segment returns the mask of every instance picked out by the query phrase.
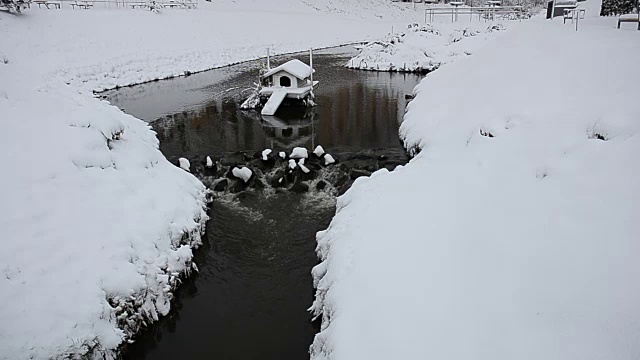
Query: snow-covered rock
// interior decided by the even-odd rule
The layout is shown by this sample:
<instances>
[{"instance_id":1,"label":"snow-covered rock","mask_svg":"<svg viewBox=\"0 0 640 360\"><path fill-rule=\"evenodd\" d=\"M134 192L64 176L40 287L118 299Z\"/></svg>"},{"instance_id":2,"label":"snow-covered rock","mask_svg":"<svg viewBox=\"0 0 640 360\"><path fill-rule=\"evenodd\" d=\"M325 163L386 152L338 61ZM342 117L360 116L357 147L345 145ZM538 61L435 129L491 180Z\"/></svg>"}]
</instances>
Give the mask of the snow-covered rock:
<instances>
[{"instance_id":1,"label":"snow-covered rock","mask_svg":"<svg viewBox=\"0 0 640 360\"><path fill-rule=\"evenodd\" d=\"M286 159L286 153L282 151L278 153L279 157L282 159Z\"/></svg>"},{"instance_id":2,"label":"snow-covered rock","mask_svg":"<svg viewBox=\"0 0 640 360\"><path fill-rule=\"evenodd\" d=\"M294 147L290 155L291 160L292 159L296 159L307 158L308 156L308 152L306 148L300 147Z\"/></svg>"},{"instance_id":3,"label":"snow-covered rock","mask_svg":"<svg viewBox=\"0 0 640 360\"><path fill-rule=\"evenodd\" d=\"M270 149L264 149L261 154L263 162L268 160L268 156L272 153L272 150Z\"/></svg>"},{"instance_id":4,"label":"snow-covered rock","mask_svg":"<svg viewBox=\"0 0 640 360\"><path fill-rule=\"evenodd\" d=\"M245 183L249 181L253 173L248 167L244 167L240 168L235 166L232 170L233 177L234 176L244 181Z\"/></svg>"},{"instance_id":5,"label":"snow-covered rock","mask_svg":"<svg viewBox=\"0 0 640 360\"><path fill-rule=\"evenodd\" d=\"M294 159L290 159L288 163L289 170L290 169L295 169L297 165L296 161Z\"/></svg>"},{"instance_id":6,"label":"snow-covered rock","mask_svg":"<svg viewBox=\"0 0 640 360\"><path fill-rule=\"evenodd\" d=\"M179 158L179 167L182 169L190 172L190 162L188 159L184 158Z\"/></svg>"},{"instance_id":7,"label":"snow-covered rock","mask_svg":"<svg viewBox=\"0 0 640 360\"><path fill-rule=\"evenodd\" d=\"M213 163L212 159L209 157L211 156L207 156L206 159L206 165L204 165L208 168L212 168L214 164Z\"/></svg>"},{"instance_id":8,"label":"snow-covered rock","mask_svg":"<svg viewBox=\"0 0 640 360\"><path fill-rule=\"evenodd\" d=\"M335 163L335 160L332 155L328 154L325 154L323 158L324 159L324 163L325 165L329 165Z\"/></svg>"},{"instance_id":9,"label":"snow-covered rock","mask_svg":"<svg viewBox=\"0 0 640 360\"><path fill-rule=\"evenodd\" d=\"M325 153L325 152L322 146L318 145L314 150L313 153L318 157L322 157Z\"/></svg>"},{"instance_id":10,"label":"snow-covered rock","mask_svg":"<svg viewBox=\"0 0 640 360\"><path fill-rule=\"evenodd\" d=\"M310 171L304 164L300 164L300 162L298 165L303 172L304 174L305 172L305 174L310 172Z\"/></svg>"},{"instance_id":11,"label":"snow-covered rock","mask_svg":"<svg viewBox=\"0 0 640 360\"><path fill-rule=\"evenodd\" d=\"M298 160L298 164L300 165L304 165L305 161L305 158L301 158Z\"/></svg>"}]
</instances>

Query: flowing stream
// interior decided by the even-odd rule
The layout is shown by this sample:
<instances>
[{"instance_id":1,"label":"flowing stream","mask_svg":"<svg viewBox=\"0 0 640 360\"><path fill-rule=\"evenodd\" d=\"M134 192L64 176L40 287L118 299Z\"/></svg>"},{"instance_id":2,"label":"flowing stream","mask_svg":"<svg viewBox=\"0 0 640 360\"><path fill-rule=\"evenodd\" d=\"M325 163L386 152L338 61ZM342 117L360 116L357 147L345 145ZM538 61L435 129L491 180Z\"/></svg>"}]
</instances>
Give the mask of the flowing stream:
<instances>
[{"instance_id":1,"label":"flowing stream","mask_svg":"<svg viewBox=\"0 0 640 360\"><path fill-rule=\"evenodd\" d=\"M315 233L327 227L335 211L335 196L348 188L354 179L383 167L391 169L408 161L398 138L398 128L406 106L405 94L410 94L422 77L414 74L380 73L345 69L344 65L357 51L351 46L317 51L314 55L315 79L321 81L315 92L317 106L310 109L282 108L272 118L262 118L258 112L240 110L239 106L257 80L258 72L264 61L253 61L183 77L112 90L99 95L130 114L149 122L158 135L161 150L169 160L176 162L179 157L189 158L192 165L192 172L213 189L217 184L203 245L194 254L200 272L185 281L177 292L173 308L169 315L142 332L123 352L125 359L308 359L308 349L318 328L307 311L313 300L314 291L310 271L318 262L315 252ZM266 148L289 153L294 146L302 146L312 151L319 144L336 159L338 163L326 166L320 159L309 159L310 174L287 174L287 163L276 156L267 165L253 154ZM228 175L230 168L241 164L254 170L254 179L246 185ZM294 57L308 63L308 53L273 57L272 64L280 64ZM203 165L207 155L217 162L217 170L208 170Z\"/></svg>"}]
</instances>

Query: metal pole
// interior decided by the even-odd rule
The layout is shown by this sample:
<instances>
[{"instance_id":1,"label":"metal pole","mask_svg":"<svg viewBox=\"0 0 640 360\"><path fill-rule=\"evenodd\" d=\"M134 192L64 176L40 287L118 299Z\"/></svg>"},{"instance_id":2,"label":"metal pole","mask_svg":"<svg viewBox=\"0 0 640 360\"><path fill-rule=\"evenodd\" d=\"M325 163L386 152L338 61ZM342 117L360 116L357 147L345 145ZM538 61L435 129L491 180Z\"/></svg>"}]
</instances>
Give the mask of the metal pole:
<instances>
[{"instance_id":1,"label":"metal pole","mask_svg":"<svg viewBox=\"0 0 640 360\"><path fill-rule=\"evenodd\" d=\"M271 49L267 48L267 70L270 70L270 50Z\"/></svg>"},{"instance_id":2,"label":"metal pole","mask_svg":"<svg viewBox=\"0 0 640 360\"><path fill-rule=\"evenodd\" d=\"M311 81L311 90L313 91L313 57L313 53L311 48L310 50L310 63L311 73L310 77Z\"/></svg>"}]
</instances>

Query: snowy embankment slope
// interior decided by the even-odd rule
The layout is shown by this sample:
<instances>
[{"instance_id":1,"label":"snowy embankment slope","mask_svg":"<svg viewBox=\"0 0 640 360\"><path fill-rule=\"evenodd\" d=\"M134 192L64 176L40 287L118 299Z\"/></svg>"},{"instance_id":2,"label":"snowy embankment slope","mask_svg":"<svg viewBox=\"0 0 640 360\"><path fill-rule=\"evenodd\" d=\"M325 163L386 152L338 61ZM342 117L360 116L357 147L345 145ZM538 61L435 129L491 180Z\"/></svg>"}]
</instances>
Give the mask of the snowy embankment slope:
<instances>
[{"instance_id":1,"label":"snowy embankment slope","mask_svg":"<svg viewBox=\"0 0 640 360\"><path fill-rule=\"evenodd\" d=\"M634 28L615 30L615 18L596 18L599 4L588 3L587 19L581 20L579 32L558 18L552 22L536 18L502 34L473 55L430 73L416 89L417 95L410 105L400 131L408 148L418 146L423 150L406 166L390 173L381 170L369 178L359 178L348 192L338 199L338 210L328 230L318 233L318 250L323 262L314 269L318 290L313 309L323 316L323 325L312 346L312 359L545 359L640 359L640 286L636 280L640 274L640 220L640 141L639 34Z\"/></svg>"},{"instance_id":2,"label":"snowy embankment slope","mask_svg":"<svg viewBox=\"0 0 640 360\"><path fill-rule=\"evenodd\" d=\"M498 23L489 23L478 21L462 21L458 23L414 24L400 32L388 35L385 39L371 42L365 45L361 52L347 63L347 67L357 69L380 71L421 72L433 71L442 65L451 62L461 56L468 56L496 31L504 30L504 24L509 24L508 19Z\"/></svg>"},{"instance_id":3,"label":"snowy embankment slope","mask_svg":"<svg viewBox=\"0 0 640 360\"><path fill-rule=\"evenodd\" d=\"M135 332L143 321L150 321L167 312L171 295L180 275L189 271L192 257L191 247L198 245L205 217L205 187L191 175L171 164L160 154L154 133L144 123L91 96L93 91L191 72L262 56L268 45L275 52L302 50L312 46L329 46L383 34L393 23L411 21L412 13L381 0L332 5L330 0L315 2L324 6L318 11L299 0L260 1L248 0L202 3L197 11L167 10L158 15L143 11L100 9L98 3L93 10L49 10L33 8L20 17L0 13L0 57L9 59L0 63L0 117L3 128L0 137L0 159L5 169L0 180L0 271L0 359L44 359L88 353L114 355L111 351ZM378 20L378 14L388 12L389 19ZM262 26L267 19L275 26ZM309 30L293 32L291 28Z\"/></svg>"}]
</instances>

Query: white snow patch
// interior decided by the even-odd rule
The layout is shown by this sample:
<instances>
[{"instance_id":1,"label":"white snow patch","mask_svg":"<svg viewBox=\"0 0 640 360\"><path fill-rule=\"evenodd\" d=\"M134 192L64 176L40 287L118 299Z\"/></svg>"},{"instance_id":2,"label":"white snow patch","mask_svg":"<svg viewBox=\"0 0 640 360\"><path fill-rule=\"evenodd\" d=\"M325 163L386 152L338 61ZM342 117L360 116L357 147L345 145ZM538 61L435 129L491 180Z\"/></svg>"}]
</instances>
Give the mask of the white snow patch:
<instances>
[{"instance_id":1,"label":"white snow patch","mask_svg":"<svg viewBox=\"0 0 640 360\"><path fill-rule=\"evenodd\" d=\"M262 159L263 161L267 161L268 159L269 154L271 154L272 150L270 149L266 149L262 151Z\"/></svg>"},{"instance_id":2,"label":"white snow patch","mask_svg":"<svg viewBox=\"0 0 640 360\"><path fill-rule=\"evenodd\" d=\"M183 169L183 170L190 171L190 163L188 159L184 158L179 158L179 167Z\"/></svg>"},{"instance_id":3,"label":"white snow patch","mask_svg":"<svg viewBox=\"0 0 640 360\"><path fill-rule=\"evenodd\" d=\"M249 181L253 173L248 167L241 167L243 168L234 167L232 170L232 174L236 177L244 181L245 183Z\"/></svg>"},{"instance_id":4,"label":"white snow patch","mask_svg":"<svg viewBox=\"0 0 640 360\"><path fill-rule=\"evenodd\" d=\"M295 159L306 158L308 157L308 153L306 148L300 147L295 147L292 151L290 157L290 158Z\"/></svg>"},{"instance_id":5,"label":"white snow patch","mask_svg":"<svg viewBox=\"0 0 640 360\"><path fill-rule=\"evenodd\" d=\"M317 157L321 157L325 152L322 146L318 145L316 147L313 152Z\"/></svg>"},{"instance_id":6,"label":"white snow patch","mask_svg":"<svg viewBox=\"0 0 640 360\"><path fill-rule=\"evenodd\" d=\"M324 159L324 163L325 165L329 165L335 163L335 160L332 155L328 154L325 154L323 158Z\"/></svg>"}]
</instances>

